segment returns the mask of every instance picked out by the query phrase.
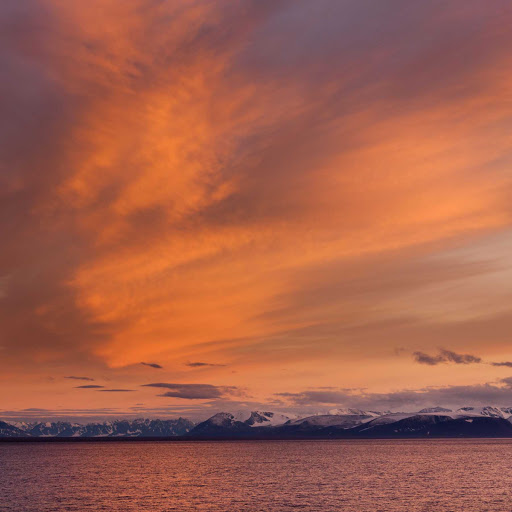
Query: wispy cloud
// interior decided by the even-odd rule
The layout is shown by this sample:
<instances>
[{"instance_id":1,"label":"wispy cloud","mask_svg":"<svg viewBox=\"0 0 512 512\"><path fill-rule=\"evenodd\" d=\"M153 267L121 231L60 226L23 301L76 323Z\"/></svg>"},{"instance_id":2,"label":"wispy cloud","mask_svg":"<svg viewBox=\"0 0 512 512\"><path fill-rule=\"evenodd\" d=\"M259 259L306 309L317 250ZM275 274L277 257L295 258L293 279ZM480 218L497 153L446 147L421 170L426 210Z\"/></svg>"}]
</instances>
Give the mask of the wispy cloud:
<instances>
[{"instance_id":1,"label":"wispy cloud","mask_svg":"<svg viewBox=\"0 0 512 512\"><path fill-rule=\"evenodd\" d=\"M75 389L93 389L104 388L104 386L100 385L83 385L81 386L76 386Z\"/></svg>"},{"instance_id":2,"label":"wispy cloud","mask_svg":"<svg viewBox=\"0 0 512 512\"><path fill-rule=\"evenodd\" d=\"M86 381L94 381L95 379L89 377L83 376L66 376L65 379L77 380Z\"/></svg>"},{"instance_id":3,"label":"wispy cloud","mask_svg":"<svg viewBox=\"0 0 512 512\"><path fill-rule=\"evenodd\" d=\"M330 373L347 375L351 386L389 386L405 380L412 364L423 384L431 366L453 364L449 383L458 382L462 367L477 379L476 359L493 360L490 354L505 354L510 345L511 152L508 120L512 115L510 65L512 41L510 0L479 1L324 0L217 2L125 1L8 0L0 3L2 114L0 118L1 161L0 182L0 324L2 328L0 375L8 374L0 391L6 407L50 402L57 386L36 379L59 367L59 376L79 372L128 388L136 386L131 374L146 373L161 381L158 363L176 372L172 380L186 380L191 375L228 373L212 364L233 361L239 370L228 382L268 393L290 382L275 367L288 367L295 390L330 383ZM67 388L58 401L75 407L78 393ZM390 361L396 345L416 356ZM223 392L222 387L194 391L208 397ZM179 397L193 392L176 387L163 390ZM502 372L506 364L487 366L487 371ZM371 361L372 372L352 370ZM24 390L34 376L34 395ZM436 346L448 347L455 352L437 353Z\"/></svg>"}]
</instances>

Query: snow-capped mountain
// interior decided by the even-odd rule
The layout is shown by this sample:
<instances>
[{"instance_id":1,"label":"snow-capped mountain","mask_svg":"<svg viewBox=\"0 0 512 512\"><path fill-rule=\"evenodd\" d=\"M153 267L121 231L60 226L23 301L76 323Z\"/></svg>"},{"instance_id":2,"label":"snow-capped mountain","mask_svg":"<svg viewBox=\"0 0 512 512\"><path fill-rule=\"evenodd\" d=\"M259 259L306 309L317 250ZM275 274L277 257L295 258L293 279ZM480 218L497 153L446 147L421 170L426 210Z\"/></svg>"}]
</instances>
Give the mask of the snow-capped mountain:
<instances>
[{"instance_id":1,"label":"snow-capped mountain","mask_svg":"<svg viewBox=\"0 0 512 512\"><path fill-rule=\"evenodd\" d=\"M253 426L273 426L278 425L290 420L290 417L285 415L280 414L276 414L272 412L264 412L252 411L250 417L246 420L246 424Z\"/></svg>"},{"instance_id":2,"label":"snow-capped mountain","mask_svg":"<svg viewBox=\"0 0 512 512\"><path fill-rule=\"evenodd\" d=\"M395 413L352 409L331 409L328 414L318 414L284 420L287 416L274 413L255 411L251 413L219 413L194 427L189 435L193 437L214 438L222 437L251 438L311 438L354 437L413 437L430 436L447 437L470 436L481 437L512 436L512 408L487 407L465 407L455 411L442 407L429 407L416 412Z\"/></svg>"},{"instance_id":3,"label":"snow-capped mountain","mask_svg":"<svg viewBox=\"0 0 512 512\"><path fill-rule=\"evenodd\" d=\"M283 424L289 421L298 419L300 416L296 414L287 414L278 412L260 411L252 411L250 412L244 411L240 412L234 413L235 420L243 422L251 427L264 426L274 426Z\"/></svg>"},{"instance_id":4,"label":"snow-capped mountain","mask_svg":"<svg viewBox=\"0 0 512 512\"><path fill-rule=\"evenodd\" d=\"M83 424L64 422L42 422L32 423L0 421L0 438L49 438L53 437L86 438L114 438L161 437L186 436L190 438L203 439L213 438L266 439L392 437L512 437L512 407L487 406L483 407L465 406L455 410L439 407L428 407L416 412L383 412L354 409L333 409L328 412L305 416L269 411L220 412L196 425L187 419L165 420L136 419Z\"/></svg>"},{"instance_id":5,"label":"snow-capped mountain","mask_svg":"<svg viewBox=\"0 0 512 512\"><path fill-rule=\"evenodd\" d=\"M158 420L142 419L109 421L101 423L90 423L85 425L76 423L62 422L50 422L30 423L18 422L14 423L0 422L0 437L35 437L39 438L64 437L162 437L181 436L187 434L195 425L189 420L180 418L171 420Z\"/></svg>"},{"instance_id":6,"label":"snow-capped mountain","mask_svg":"<svg viewBox=\"0 0 512 512\"><path fill-rule=\"evenodd\" d=\"M0 421L0 437L21 437L25 436L25 432L14 425L3 421Z\"/></svg>"},{"instance_id":7,"label":"snow-capped mountain","mask_svg":"<svg viewBox=\"0 0 512 512\"><path fill-rule=\"evenodd\" d=\"M240 432L245 432L255 428L266 428L278 426L294 420L297 416L274 412L266 411L241 411L234 413L228 413L224 412L216 414L210 418L194 427L193 432L196 434L215 436L224 432L229 432L233 433Z\"/></svg>"},{"instance_id":8,"label":"snow-capped mountain","mask_svg":"<svg viewBox=\"0 0 512 512\"><path fill-rule=\"evenodd\" d=\"M222 412L216 414L205 421L200 423L193 428L191 432L198 436L213 437L240 434L251 430L251 426L243 421L239 421L234 414Z\"/></svg>"},{"instance_id":9,"label":"snow-capped mountain","mask_svg":"<svg viewBox=\"0 0 512 512\"><path fill-rule=\"evenodd\" d=\"M78 424L73 424L66 422L43 422L45 423L28 424L24 431L35 437L56 437L61 436L65 437L72 436L80 430L81 426Z\"/></svg>"}]
</instances>

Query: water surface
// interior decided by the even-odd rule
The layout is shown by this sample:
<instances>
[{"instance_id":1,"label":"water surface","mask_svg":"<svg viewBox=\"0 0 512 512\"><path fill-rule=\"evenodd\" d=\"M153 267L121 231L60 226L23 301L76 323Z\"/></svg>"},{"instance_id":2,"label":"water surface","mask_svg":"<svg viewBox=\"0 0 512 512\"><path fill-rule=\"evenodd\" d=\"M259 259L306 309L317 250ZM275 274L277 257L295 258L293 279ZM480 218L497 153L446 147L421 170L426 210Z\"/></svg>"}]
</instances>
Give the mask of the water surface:
<instances>
[{"instance_id":1,"label":"water surface","mask_svg":"<svg viewBox=\"0 0 512 512\"><path fill-rule=\"evenodd\" d=\"M512 508L512 440L335 440L327 441L159 442L23 443L0 443L0 511L18 512L105 511L127 512L200 511L276 511L433 512L510 512Z\"/></svg>"}]
</instances>

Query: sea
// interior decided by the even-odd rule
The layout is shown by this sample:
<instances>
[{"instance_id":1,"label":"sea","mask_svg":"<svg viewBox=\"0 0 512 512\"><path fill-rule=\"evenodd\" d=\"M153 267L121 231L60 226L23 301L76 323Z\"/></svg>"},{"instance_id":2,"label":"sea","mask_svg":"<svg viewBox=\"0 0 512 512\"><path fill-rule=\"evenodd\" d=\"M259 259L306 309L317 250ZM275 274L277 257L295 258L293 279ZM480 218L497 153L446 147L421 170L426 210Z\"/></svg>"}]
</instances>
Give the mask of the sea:
<instances>
[{"instance_id":1,"label":"sea","mask_svg":"<svg viewBox=\"0 0 512 512\"><path fill-rule=\"evenodd\" d=\"M512 440L372 440L165 442L42 442L0 443L0 512L100 512L234 511L247 512L321 511L374 512L512 512Z\"/></svg>"}]
</instances>

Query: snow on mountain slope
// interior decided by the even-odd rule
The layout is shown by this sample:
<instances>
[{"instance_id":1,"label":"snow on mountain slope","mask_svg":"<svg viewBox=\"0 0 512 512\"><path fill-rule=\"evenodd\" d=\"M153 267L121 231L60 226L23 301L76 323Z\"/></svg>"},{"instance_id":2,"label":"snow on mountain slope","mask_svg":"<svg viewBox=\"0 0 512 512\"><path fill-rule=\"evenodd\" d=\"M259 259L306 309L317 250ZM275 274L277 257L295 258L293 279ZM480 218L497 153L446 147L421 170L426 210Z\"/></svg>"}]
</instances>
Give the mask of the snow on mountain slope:
<instances>
[{"instance_id":1,"label":"snow on mountain slope","mask_svg":"<svg viewBox=\"0 0 512 512\"><path fill-rule=\"evenodd\" d=\"M275 426L283 424L290 420L294 420L302 416L296 414L266 411L249 411L245 410L243 411L238 411L230 413L222 413L225 414L232 414L235 421L242 422L252 427L267 426Z\"/></svg>"},{"instance_id":2,"label":"snow on mountain slope","mask_svg":"<svg viewBox=\"0 0 512 512\"><path fill-rule=\"evenodd\" d=\"M449 413L454 412L450 409L445 408L437 406L436 407L432 407L423 409L419 411L419 414L442 413Z\"/></svg>"},{"instance_id":3,"label":"snow on mountain slope","mask_svg":"<svg viewBox=\"0 0 512 512\"><path fill-rule=\"evenodd\" d=\"M57 422L49 422L39 423L34 425L29 429L25 431L32 436L37 437L44 437L71 436L80 428L80 424L72 424L68 422Z\"/></svg>"},{"instance_id":4,"label":"snow on mountain slope","mask_svg":"<svg viewBox=\"0 0 512 512\"><path fill-rule=\"evenodd\" d=\"M418 414L414 412L412 413L391 413L380 416L376 418L370 418L368 421L364 422L374 426L377 425L381 425L394 423L401 420L412 417Z\"/></svg>"},{"instance_id":5,"label":"snow on mountain slope","mask_svg":"<svg viewBox=\"0 0 512 512\"><path fill-rule=\"evenodd\" d=\"M9 423L0 420L0 437L23 437L26 433L21 429Z\"/></svg>"},{"instance_id":6,"label":"snow on mountain slope","mask_svg":"<svg viewBox=\"0 0 512 512\"><path fill-rule=\"evenodd\" d=\"M200 437L223 437L241 434L251 430L251 426L242 421L237 420L235 416L231 413L221 412L196 425L190 432L193 435Z\"/></svg>"},{"instance_id":7,"label":"snow on mountain slope","mask_svg":"<svg viewBox=\"0 0 512 512\"><path fill-rule=\"evenodd\" d=\"M299 416L291 414L286 414L275 412L268 412L252 411L250 417L244 422L253 427L260 426L264 427L281 425L289 421L297 419Z\"/></svg>"},{"instance_id":8,"label":"snow on mountain slope","mask_svg":"<svg viewBox=\"0 0 512 512\"><path fill-rule=\"evenodd\" d=\"M384 412L374 411L367 411L358 409L348 408L338 408L336 409L332 409L328 411L328 415L349 416L354 416L352 415L361 416L378 417L388 413L382 413Z\"/></svg>"},{"instance_id":9,"label":"snow on mountain slope","mask_svg":"<svg viewBox=\"0 0 512 512\"><path fill-rule=\"evenodd\" d=\"M509 419L512 417L512 408L508 407L502 407L488 406L480 407L467 406L457 409L456 413L462 416L492 417L496 418L500 418Z\"/></svg>"},{"instance_id":10,"label":"snow on mountain slope","mask_svg":"<svg viewBox=\"0 0 512 512\"><path fill-rule=\"evenodd\" d=\"M286 423L285 427L295 427L299 426L303 429L308 428L319 428L330 427L351 428L362 423L372 420L376 416L372 416L365 414L347 414L343 415L335 414L336 415L329 414L327 415L316 415L298 419Z\"/></svg>"}]
</instances>

